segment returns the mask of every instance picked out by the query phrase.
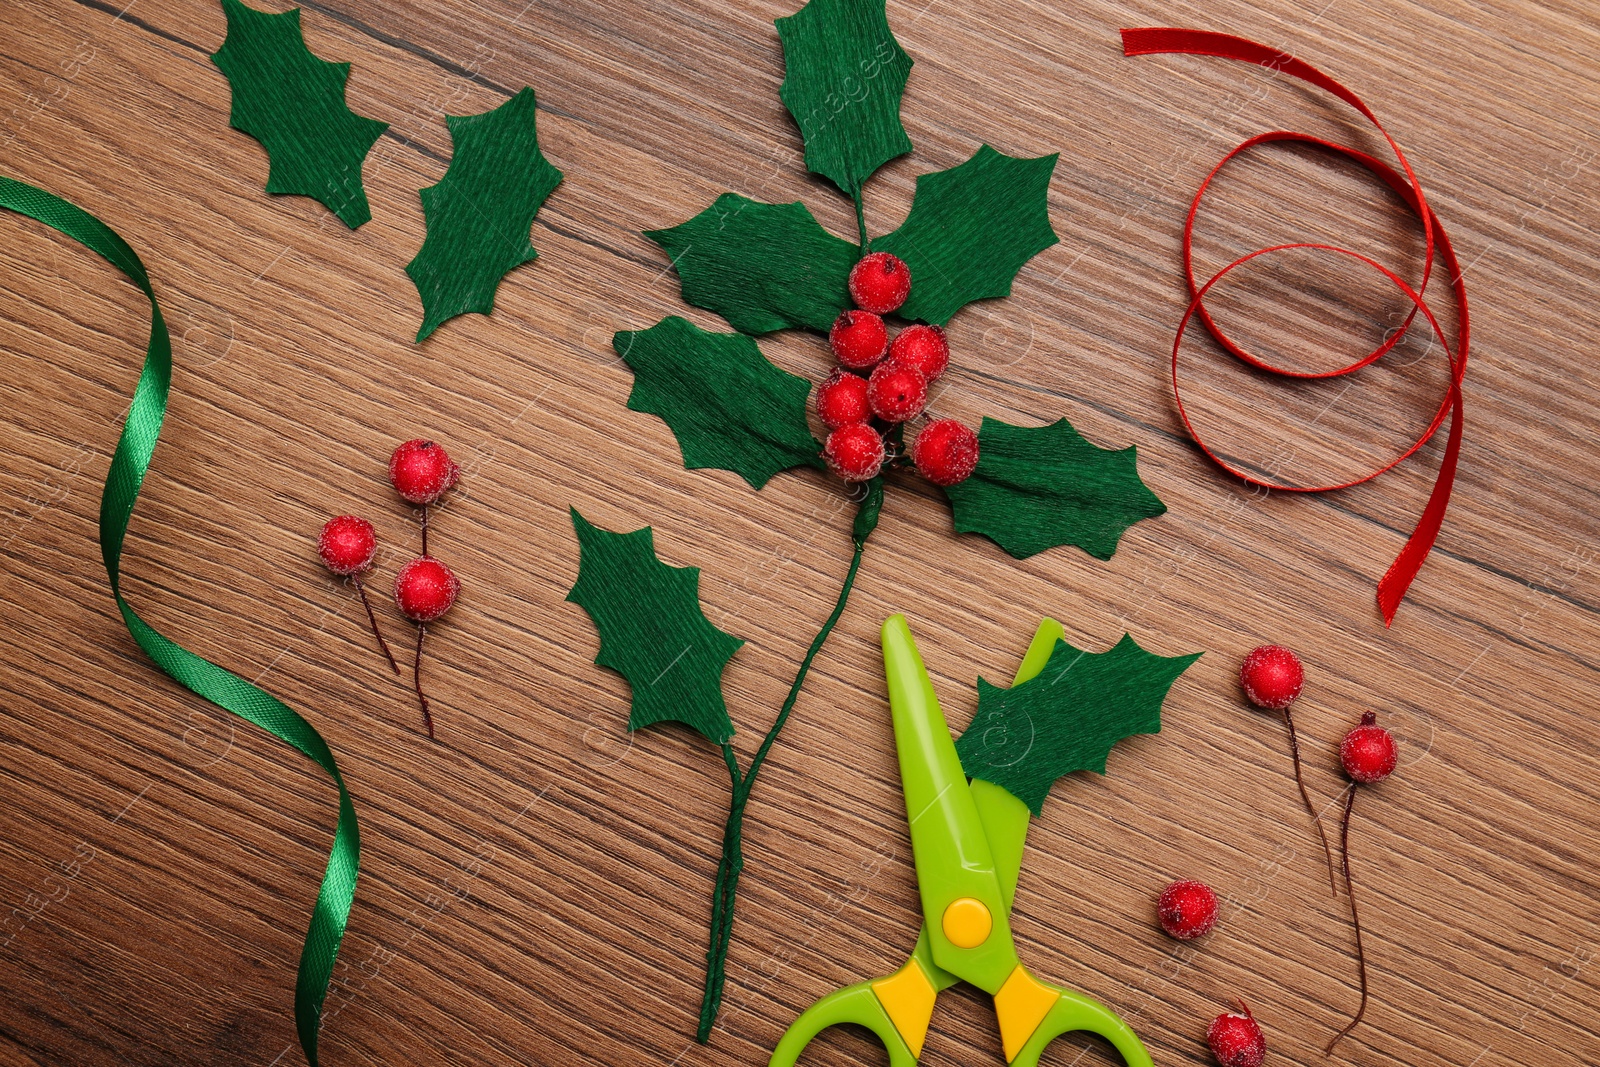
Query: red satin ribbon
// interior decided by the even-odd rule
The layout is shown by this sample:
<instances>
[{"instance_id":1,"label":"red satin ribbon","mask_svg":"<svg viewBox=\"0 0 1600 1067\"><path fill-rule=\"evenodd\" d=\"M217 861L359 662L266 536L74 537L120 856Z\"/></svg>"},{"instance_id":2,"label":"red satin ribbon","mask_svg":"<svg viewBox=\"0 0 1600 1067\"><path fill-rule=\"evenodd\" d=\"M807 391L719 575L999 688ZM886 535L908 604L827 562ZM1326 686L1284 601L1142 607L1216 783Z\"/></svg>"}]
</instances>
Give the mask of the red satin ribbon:
<instances>
[{"instance_id":1,"label":"red satin ribbon","mask_svg":"<svg viewBox=\"0 0 1600 1067\"><path fill-rule=\"evenodd\" d=\"M1226 154L1212 169L1195 193L1184 227L1182 254L1191 301L1179 324L1172 351L1172 379L1179 415L1191 439L1213 462L1251 485L1294 492L1323 492L1357 485L1380 476L1423 447L1450 417L1447 443L1433 490L1413 533L1377 586L1377 604L1388 626L1435 542L1446 513L1457 468L1463 427L1462 381L1466 367L1470 336L1468 302L1459 262L1450 241L1401 148L1355 94L1315 68L1285 53L1233 35L1169 28L1123 29L1125 56L1172 53L1213 56L1264 66L1304 80L1337 96L1369 120L1390 145L1403 173L1359 150L1297 132L1273 131L1248 139ZM1190 321L1196 318L1228 353L1259 370L1297 379L1328 379L1356 372L1383 357L1402 339L1420 311L1438 339L1452 369L1449 388L1430 424L1410 446L1387 464L1345 483L1316 486L1291 485L1254 475L1223 459L1202 440L1183 403L1178 373L1182 343ZM1193 272L1192 239L1197 214L1212 180L1234 157L1258 145L1280 142L1308 144L1349 158L1372 172L1406 202L1422 223L1426 246L1421 278L1415 290L1392 270L1357 252L1327 244L1293 243L1259 249L1230 262L1201 286ZM1384 275L1414 306L1399 330L1363 358L1334 370L1310 373L1277 366L1244 350L1225 334L1203 305L1206 294L1230 272L1255 258L1292 249L1312 249L1348 257ZM1443 261L1459 311L1458 342L1454 349L1423 297L1437 254Z\"/></svg>"}]
</instances>

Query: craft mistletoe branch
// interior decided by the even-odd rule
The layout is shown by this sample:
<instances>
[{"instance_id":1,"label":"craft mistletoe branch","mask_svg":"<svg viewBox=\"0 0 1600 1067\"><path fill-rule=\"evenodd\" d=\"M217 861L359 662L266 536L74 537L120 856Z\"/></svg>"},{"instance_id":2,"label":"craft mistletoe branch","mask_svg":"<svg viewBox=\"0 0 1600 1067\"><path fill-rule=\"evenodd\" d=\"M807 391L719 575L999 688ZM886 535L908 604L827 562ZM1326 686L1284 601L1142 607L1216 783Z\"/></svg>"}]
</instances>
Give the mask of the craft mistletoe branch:
<instances>
[{"instance_id":1,"label":"craft mistletoe branch","mask_svg":"<svg viewBox=\"0 0 1600 1067\"><path fill-rule=\"evenodd\" d=\"M910 62L889 30L883 0L812 0L798 14L777 21L787 66L781 96L805 139L807 167L835 184L855 204L860 244L827 233L802 203L764 204L729 192L681 226L646 233L671 257L686 302L721 315L738 333L706 331L675 315L646 330L617 332L613 346L636 376L627 406L662 417L678 441L685 467L735 471L758 491L781 471L807 467L840 475L858 502L849 563L835 603L800 664L783 704L747 768L740 769L721 683L722 669L743 642L711 625L699 605L697 569L669 567L656 557L650 528L617 535L571 513L581 548L579 577L568 598L588 610L602 638L596 662L622 673L632 689L631 730L666 721L683 722L718 747L730 777L730 802L714 893L699 1041L708 1041L719 1010L737 888L743 869L740 827L758 775L797 701L812 663L844 611L889 485L912 468L942 488L952 505L955 531L982 533L1018 559L1068 544L1107 560L1131 523L1164 513L1164 506L1137 476L1135 449L1107 450L1086 441L1064 420L1028 429L985 418L979 431L924 413L928 383L943 374L952 357L942 327L972 301L1008 295L1018 270L1057 239L1048 217L1047 189L1057 157L1016 158L983 145L961 166L919 177L911 212L897 231L869 239L862 188L881 164L912 149L898 114ZM837 366L815 392L818 414L830 433L819 445L807 420L812 384L771 364L755 337L791 327L826 334Z\"/></svg>"}]
</instances>

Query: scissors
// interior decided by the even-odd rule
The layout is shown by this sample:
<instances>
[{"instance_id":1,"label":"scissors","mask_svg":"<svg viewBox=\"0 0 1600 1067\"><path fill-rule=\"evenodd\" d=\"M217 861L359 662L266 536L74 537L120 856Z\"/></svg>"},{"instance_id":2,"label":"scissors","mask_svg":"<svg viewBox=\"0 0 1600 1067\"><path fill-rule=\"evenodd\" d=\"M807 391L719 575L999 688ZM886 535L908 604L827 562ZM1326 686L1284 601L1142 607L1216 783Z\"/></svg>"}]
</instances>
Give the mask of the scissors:
<instances>
[{"instance_id":1,"label":"scissors","mask_svg":"<svg viewBox=\"0 0 1600 1067\"><path fill-rule=\"evenodd\" d=\"M882 641L889 696L925 924L909 961L893 975L850 985L821 999L794 1022L777 1045L769 1067L793 1067L806 1045L825 1028L842 1023L856 1023L874 1032L886 1046L891 1067L915 1067L924 1044L938 993L964 980L992 995L1006 1062L1021 1067L1036 1067L1047 1044L1065 1032L1090 1031L1108 1039L1130 1067L1151 1067L1152 1059L1132 1029L1105 1005L1089 997L1038 981L1018 961L1009 921L1030 815L1027 805L1000 786L981 779L968 780L905 617L894 614L883 624ZM1039 674L1064 631L1057 621L1042 619L1014 681L1019 684Z\"/></svg>"}]
</instances>

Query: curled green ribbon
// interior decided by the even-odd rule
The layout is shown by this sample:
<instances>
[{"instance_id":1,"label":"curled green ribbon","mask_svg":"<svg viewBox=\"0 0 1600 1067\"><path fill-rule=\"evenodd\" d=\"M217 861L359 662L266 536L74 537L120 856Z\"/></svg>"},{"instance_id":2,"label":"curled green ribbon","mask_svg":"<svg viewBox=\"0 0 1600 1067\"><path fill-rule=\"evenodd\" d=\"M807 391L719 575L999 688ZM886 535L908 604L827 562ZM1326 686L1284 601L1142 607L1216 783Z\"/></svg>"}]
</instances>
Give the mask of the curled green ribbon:
<instances>
[{"instance_id":1,"label":"curled green ribbon","mask_svg":"<svg viewBox=\"0 0 1600 1067\"><path fill-rule=\"evenodd\" d=\"M173 642L146 623L125 600L120 589L120 559L127 528L160 433L168 405L172 365L170 337L145 268L132 248L99 219L79 207L36 187L0 175L0 206L42 222L89 248L118 268L150 299L151 325L145 360L108 473L101 500L100 543L110 585L122 618L135 641L166 674L194 693L251 722L298 749L328 773L339 789L339 815L333 844L301 955L295 995L295 1018L300 1044L311 1067L318 1065L318 1032L325 998L354 897L359 865L359 830L352 801L330 750L318 732L291 708L257 686Z\"/></svg>"}]
</instances>

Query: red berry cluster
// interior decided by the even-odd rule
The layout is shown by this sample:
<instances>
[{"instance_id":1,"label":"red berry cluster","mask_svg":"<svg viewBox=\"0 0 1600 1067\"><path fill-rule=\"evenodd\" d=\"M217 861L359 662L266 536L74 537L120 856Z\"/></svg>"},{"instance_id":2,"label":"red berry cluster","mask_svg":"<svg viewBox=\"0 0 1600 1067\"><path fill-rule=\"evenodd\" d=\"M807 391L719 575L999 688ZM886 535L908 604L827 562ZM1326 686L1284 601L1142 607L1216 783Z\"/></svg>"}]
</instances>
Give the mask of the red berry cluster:
<instances>
[{"instance_id":1,"label":"red berry cluster","mask_svg":"<svg viewBox=\"0 0 1600 1067\"><path fill-rule=\"evenodd\" d=\"M929 387L949 366L949 347L942 327L920 324L908 325L891 338L882 316L898 310L910 295L911 275L906 263L887 252L865 255L850 272L848 287L857 308L841 313L829 333L830 346L840 365L816 390L818 414L830 432L822 452L831 469L848 482L864 482L876 477L890 460L890 447L884 435L924 413ZM934 419L923 425L910 450L911 460L921 474L939 486L952 486L970 477L979 459L978 435L955 419Z\"/></svg>"},{"instance_id":2,"label":"red berry cluster","mask_svg":"<svg viewBox=\"0 0 1600 1067\"><path fill-rule=\"evenodd\" d=\"M393 598L403 614L419 626L414 665L414 684L429 738L435 737L430 708L421 683L421 658L427 623L437 620L452 608L461 584L449 567L427 553L428 507L438 501L459 479L459 469L441 446L429 440L414 439L397 446L389 461L390 480L401 499L421 507L422 555L406 563L396 575ZM364 518L344 514L326 522L317 541L318 555L333 574L351 579L364 603L373 632L396 675L401 671L380 629L360 576L374 565L377 543L374 526Z\"/></svg>"}]
</instances>

